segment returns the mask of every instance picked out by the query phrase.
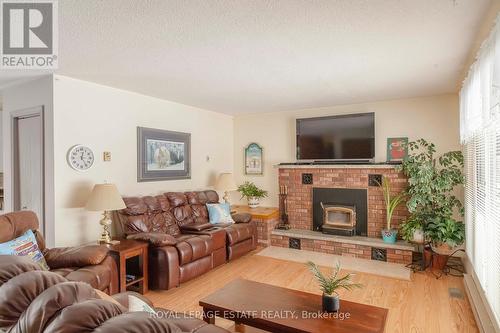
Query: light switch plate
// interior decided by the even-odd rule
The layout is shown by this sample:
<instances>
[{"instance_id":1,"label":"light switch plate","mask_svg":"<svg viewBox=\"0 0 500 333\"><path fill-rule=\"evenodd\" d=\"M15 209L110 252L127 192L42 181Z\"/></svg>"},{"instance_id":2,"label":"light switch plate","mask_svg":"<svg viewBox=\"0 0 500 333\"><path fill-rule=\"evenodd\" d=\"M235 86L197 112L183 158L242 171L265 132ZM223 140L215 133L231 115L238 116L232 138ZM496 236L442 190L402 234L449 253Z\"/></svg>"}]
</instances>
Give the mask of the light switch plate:
<instances>
[{"instance_id":1,"label":"light switch plate","mask_svg":"<svg viewBox=\"0 0 500 333\"><path fill-rule=\"evenodd\" d=\"M104 162L108 162L111 161L111 152L109 152L105 151L104 153L103 151L103 160Z\"/></svg>"}]
</instances>

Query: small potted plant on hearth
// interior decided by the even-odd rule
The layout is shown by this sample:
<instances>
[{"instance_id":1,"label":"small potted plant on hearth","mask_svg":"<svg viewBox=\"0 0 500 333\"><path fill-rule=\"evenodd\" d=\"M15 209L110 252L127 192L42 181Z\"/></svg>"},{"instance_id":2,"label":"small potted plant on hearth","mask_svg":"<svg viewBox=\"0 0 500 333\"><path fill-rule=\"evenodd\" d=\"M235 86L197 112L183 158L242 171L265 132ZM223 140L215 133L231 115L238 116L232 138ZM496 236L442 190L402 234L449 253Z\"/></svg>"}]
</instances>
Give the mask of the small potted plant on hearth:
<instances>
[{"instance_id":1,"label":"small potted plant on hearth","mask_svg":"<svg viewBox=\"0 0 500 333\"><path fill-rule=\"evenodd\" d=\"M259 200L262 198L267 197L267 191L261 189L256 186L253 182L248 182L248 181L243 184L239 186L237 190L241 193L242 197L240 198L247 198L248 202L248 206L251 208L255 208L259 206Z\"/></svg>"},{"instance_id":2,"label":"small potted plant on hearth","mask_svg":"<svg viewBox=\"0 0 500 333\"><path fill-rule=\"evenodd\" d=\"M405 199L405 194L401 192L394 196L391 196L391 191L389 178L383 177L381 186L382 186L383 197L386 208L386 229L381 230L383 241L387 243L395 243L397 238L398 230L391 227L392 217L395 210Z\"/></svg>"},{"instance_id":3,"label":"small potted plant on hearth","mask_svg":"<svg viewBox=\"0 0 500 333\"><path fill-rule=\"evenodd\" d=\"M336 266L330 276L325 276L316 264L311 261L308 261L307 265L317 280L323 293L322 298L322 310L329 313L336 312L340 309L340 298L336 291L341 288L350 291L355 288L362 288L362 285L351 281L354 274L347 274L342 277L338 277L340 270L340 263L337 262Z\"/></svg>"},{"instance_id":4,"label":"small potted plant on hearth","mask_svg":"<svg viewBox=\"0 0 500 333\"><path fill-rule=\"evenodd\" d=\"M401 233L401 237L406 241L415 243L420 244L424 244L424 235L423 224L421 220L415 215L411 215L400 227L399 229Z\"/></svg>"}]
</instances>

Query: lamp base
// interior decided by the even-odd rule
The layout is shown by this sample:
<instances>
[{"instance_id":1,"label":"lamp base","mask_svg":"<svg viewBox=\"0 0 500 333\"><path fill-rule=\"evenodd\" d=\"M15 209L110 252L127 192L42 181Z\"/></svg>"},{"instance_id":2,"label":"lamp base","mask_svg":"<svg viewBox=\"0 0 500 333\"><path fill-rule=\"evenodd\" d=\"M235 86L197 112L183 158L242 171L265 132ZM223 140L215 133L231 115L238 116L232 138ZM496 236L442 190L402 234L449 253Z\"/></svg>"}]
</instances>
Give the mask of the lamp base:
<instances>
[{"instance_id":1,"label":"lamp base","mask_svg":"<svg viewBox=\"0 0 500 333\"><path fill-rule=\"evenodd\" d=\"M223 198L224 202L224 203L229 204L229 193L230 192L226 191L225 190Z\"/></svg>"},{"instance_id":2,"label":"lamp base","mask_svg":"<svg viewBox=\"0 0 500 333\"><path fill-rule=\"evenodd\" d=\"M112 223L110 215L110 211L104 211L103 213L103 217L100 221L100 223L103 227L103 230L100 237L98 241L99 243L112 244L113 244L110 233L109 228Z\"/></svg>"}]
</instances>

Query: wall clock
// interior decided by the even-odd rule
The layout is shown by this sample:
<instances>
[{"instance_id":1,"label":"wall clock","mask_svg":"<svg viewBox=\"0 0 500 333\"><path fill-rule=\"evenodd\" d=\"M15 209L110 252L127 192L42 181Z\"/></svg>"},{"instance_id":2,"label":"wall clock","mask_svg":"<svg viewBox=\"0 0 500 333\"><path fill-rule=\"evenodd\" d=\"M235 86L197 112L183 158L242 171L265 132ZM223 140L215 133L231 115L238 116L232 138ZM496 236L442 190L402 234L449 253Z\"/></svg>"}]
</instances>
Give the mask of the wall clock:
<instances>
[{"instance_id":1,"label":"wall clock","mask_svg":"<svg viewBox=\"0 0 500 333\"><path fill-rule=\"evenodd\" d=\"M85 171L89 169L94 163L94 154L92 150L88 147L81 145L76 145L71 147L68 153L67 157L68 163L74 170L81 171Z\"/></svg>"}]
</instances>

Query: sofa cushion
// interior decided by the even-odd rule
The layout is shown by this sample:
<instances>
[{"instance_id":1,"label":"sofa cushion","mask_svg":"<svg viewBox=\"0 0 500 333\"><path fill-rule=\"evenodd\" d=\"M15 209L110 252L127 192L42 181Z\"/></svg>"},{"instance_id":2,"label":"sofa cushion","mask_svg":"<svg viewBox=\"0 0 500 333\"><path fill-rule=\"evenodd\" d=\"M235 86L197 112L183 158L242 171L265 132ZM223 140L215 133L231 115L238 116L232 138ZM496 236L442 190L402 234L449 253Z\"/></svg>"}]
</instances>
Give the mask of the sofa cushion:
<instances>
[{"instance_id":1,"label":"sofa cushion","mask_svg":"<svg viewBox=\"0 0 500 333\"><path fill-rule=\"evenodd\" d=\"M252 224L234 224L225 228L227 235L229 245L232 245L248 239L252 238L254 232L253 229L254 229Z\"/></svg>"},{"instance_id":2,"label":"sofa cushion","mask_svg":"<svg viewBox=\"0 0 500 333\"><path fill-rule=\"evenodd\" d=\"M19 211L0 216L0 243L6 242L16 238L24 234L29 230L37 230L39 226L38 219L35 213L31 211Z\"/></svg>"},{"instance_id":3,"label":"sofa cushion","mask_svg":"<svg viewBox=\"0 0 500 333\"><path fill-rule=\"evenodd\" d=\"M170 204L172 207L176 207L183 206L188 204L187 198L185 194L181 192L169 192L165 194L168 199Z\"/></svg>"},{"instance_id":4,"label":"sofa cushion","mask_svg":"<svg viewBox=\"0 0 500 333\"><path fill-rule=\"evenodd\" d=\"M43 270L49 270L49 267L42 253L39 248L34 234L31 230L27 230L24 234L16 238L6 242L0 244L0 255L7 255L26 256L32 259L36 263L40 265Z\"/></svg>"},{"instance_id":5,"label":"sofa cushion","mask_svg":"<svg viewBox=\"0 0 500 333\"><path fill-rule=\"evenodd\" d=\"M92 265L94 266L76 267L68 267L56 269L50 271L56 273L66 278L66 279L70 281L80 281L85 282L89 284L96 289L103 290L107 289L111 282L112 278L112 273L109 269L109 265ZM110 257L108 257L104 260L114 260Z\"/></svg>"},{"instance_id":6,"label":"sofa cushion","mask_svg":"<svg viewBox=\"0 0 500 333\"><path fill-rule=\"evenodd\" d=\"M191 206L187 205L181 205L183 206L178 206L173 208L172 211L178 226L194 223L195 221L194 215Z\"/></svg>"},{"instance_id":7,"label":"sofa cushion","mask_svg":"<svg viewBox=\"0 0 500 333\"><path fill-rule=\"evenodd\" d=\"M176 245L179 255L179 264L182 265L192 262L206 256L210 255L213 251L213 245L210 236L204 235L187 235L178 237L178 242Z\"/></svg>"},{"instance_id":8,"label":"sofa cushion","mask_svg":"<svg viewBox=\"0 0 500 333\"><path fill-rule=\"evenodd\" d=\"M211 224L226 223L234 223L234 221L232 217L231 216L230 207L229 203L219 203L217 204L207 204L207 207L209 215L209 219Z\"/></svg>"}]
</instances>

